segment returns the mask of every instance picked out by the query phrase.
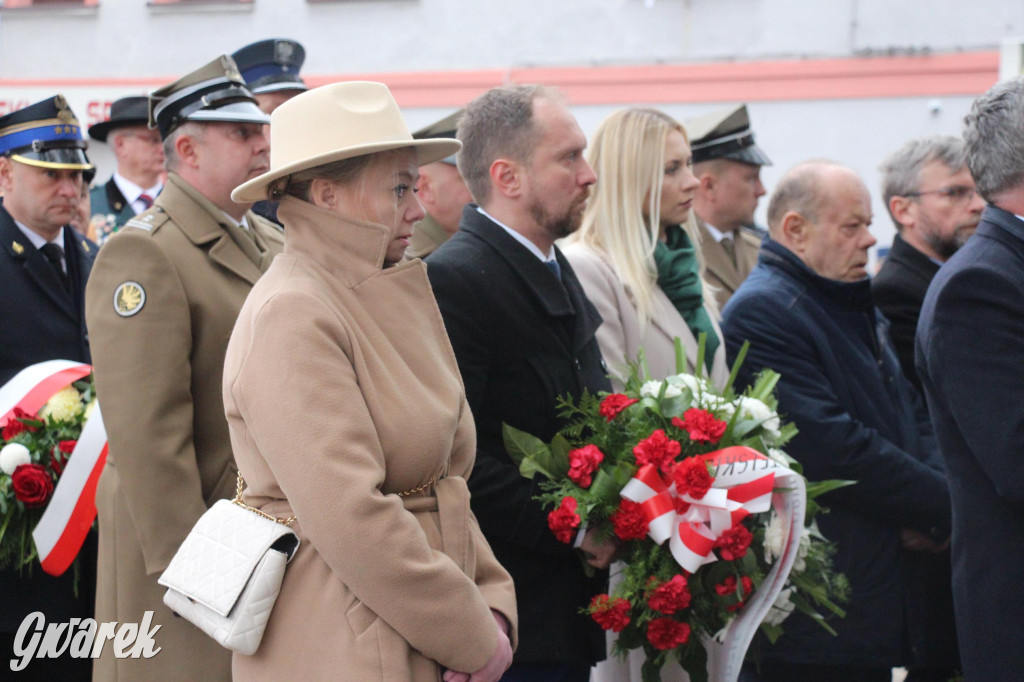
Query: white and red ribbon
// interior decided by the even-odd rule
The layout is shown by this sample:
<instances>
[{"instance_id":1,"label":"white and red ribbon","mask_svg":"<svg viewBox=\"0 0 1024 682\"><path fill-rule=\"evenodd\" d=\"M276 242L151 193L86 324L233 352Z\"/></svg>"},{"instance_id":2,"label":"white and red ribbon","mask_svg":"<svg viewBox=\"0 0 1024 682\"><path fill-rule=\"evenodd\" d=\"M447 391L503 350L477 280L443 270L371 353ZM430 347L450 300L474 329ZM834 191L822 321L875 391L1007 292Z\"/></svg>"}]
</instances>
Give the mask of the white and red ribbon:
<instances>
[{"instance_id":1,"label":"white and red ribbon","mask_svg":"<svg viewBox=\"0 0 1024 682\"><path fill-rule=\"evenodd\" d=\"M702 498L694 498L687 494L679 494L674 484L666 482L653 465L644 465L619 493L622 497L640 504L648 524L648 535L660 545L669 539L669 550L681 567L693 574L702 565L716 561L713 549L716 539L750 515L768 511L772 503L772 494L777 479L790 477L794 473L786 467L748 447L732 446L699 457L714 469L712 486ZM676 511L677 500L688 504L682 514Z\"/></svg>"},{"instance_id":2,"label":"white and red ribbon","mask_svg":"<svg viewBox=\"0 0 1024 682\"><path fill-rule=\"evenodd\" d=\"M43 514L32 534L43 571L54 576L62 575L75 559L96 516L95 496L97 483L107 457L107 440L101 413L97 402L83 429ZM16 407L34 415L57 391L73 382L89 375L92 370L91 365L63 360L54 360L33 365L22 370L0 389L0 425L6 424L13 414Z\"/></svg>"}]
</instances>

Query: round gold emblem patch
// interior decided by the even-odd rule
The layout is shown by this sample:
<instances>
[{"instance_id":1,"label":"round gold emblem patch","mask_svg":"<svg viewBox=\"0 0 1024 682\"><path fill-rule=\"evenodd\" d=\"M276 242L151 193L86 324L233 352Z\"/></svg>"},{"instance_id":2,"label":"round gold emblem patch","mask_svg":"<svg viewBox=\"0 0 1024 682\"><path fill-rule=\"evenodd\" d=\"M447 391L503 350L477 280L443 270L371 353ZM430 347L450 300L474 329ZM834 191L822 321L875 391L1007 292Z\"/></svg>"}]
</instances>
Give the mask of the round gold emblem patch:
<instances>
[{"instance_id":1,"label":"round gold emblem patch","mask_svg":"<svg viewBox=\"0 0 1024 682\"><path fill-rule=\"evenodd\" d=\"M129 317L134 315L141 311L145 303L146 297L145 291L141 284L133 281L126 281L116 288L113 299L113 306L116 313L123 317Z\"/></svg>"}]
</instances>

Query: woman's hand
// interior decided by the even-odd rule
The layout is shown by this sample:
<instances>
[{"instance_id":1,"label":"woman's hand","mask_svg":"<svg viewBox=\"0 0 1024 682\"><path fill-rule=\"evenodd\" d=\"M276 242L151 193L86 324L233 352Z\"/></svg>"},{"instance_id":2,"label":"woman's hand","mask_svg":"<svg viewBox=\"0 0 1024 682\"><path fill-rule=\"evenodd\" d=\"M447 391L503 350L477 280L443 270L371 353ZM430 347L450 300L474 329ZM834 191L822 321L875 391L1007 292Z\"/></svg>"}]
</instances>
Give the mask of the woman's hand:
<instances>
[{"instance_id":1,"label":"woman's hand","mask_svg":"<svg viewBox=\"0 0 1024 682\"><path fill-rule=\"evenodd\" d=\"M504 616L496 612L491 611L499 630L499 640L495 652L483 667L471 674L450 670L445 672L443 678L445 682L497 682L512 663L512 655L511 644L507 634L508 628L508 623Z\"/></svg>"}]
</instances>

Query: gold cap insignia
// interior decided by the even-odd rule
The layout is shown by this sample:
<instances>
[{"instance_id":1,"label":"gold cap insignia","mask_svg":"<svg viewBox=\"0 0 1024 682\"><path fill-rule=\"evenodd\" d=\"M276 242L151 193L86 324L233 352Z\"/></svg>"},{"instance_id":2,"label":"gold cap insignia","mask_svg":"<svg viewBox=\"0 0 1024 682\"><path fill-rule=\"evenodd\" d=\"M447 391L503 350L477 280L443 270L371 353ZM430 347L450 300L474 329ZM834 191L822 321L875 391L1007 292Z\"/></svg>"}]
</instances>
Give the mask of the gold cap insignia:
<instances>
[{"instance_id":1,"label":"gold cap insignia","mask_svg":"<svg viewBox=\"0 0 1024 682\"><path fill-rule=\"evenodd\" d=\"M145 303L146 295L143 286L137 282L131 281L126 281L117 287L114 293L113 302L114 309L117 314L123 317L129 317L134 315L141 311Z\"/></svg>"},{"instance_id":2,"label":"gold cap insignia","mask_svg":"<svg viewBox=\"0 0 1024 682\"><path fill-rule=\"evenodd\" d=\"M16 255L21 255L24 253L24 248L21 244L16 241L12 241L12 249Z\"/></svg>"},{"instance_id":3,"label":"gold cap insignia","mask_svg":"<svg viewBox=\"0 0 1024 682\"><path fill-rule=\"evenodd\" d=\"M57 95L54 100L54 104L58 109L57 117L62 123L67 124L77 123L77 122L65 98L61 95Z\"/></svg>"}]
</instances>

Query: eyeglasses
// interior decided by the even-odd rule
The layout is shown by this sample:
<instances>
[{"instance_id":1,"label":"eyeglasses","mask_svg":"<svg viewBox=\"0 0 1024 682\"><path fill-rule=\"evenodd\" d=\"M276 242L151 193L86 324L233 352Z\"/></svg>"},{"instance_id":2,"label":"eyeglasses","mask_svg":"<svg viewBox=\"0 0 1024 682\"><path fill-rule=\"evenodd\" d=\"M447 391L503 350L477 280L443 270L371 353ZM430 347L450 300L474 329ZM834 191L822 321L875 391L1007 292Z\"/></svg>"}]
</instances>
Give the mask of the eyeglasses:
<instances>
[{"instance_id":1,"label":"eyeglasses","mask_svg":"<svg viewBox=\"0 0 1024 682\"><path fill-rule=\"evenodd\" d=\"M912 197L919 197L924 195L933 194L939 195L948 199L953 203L963 203L970 200L978 193L976 189L968 186L954 186L941 189L907 193L901 196Z\"/></svg>"}]
</instances>

